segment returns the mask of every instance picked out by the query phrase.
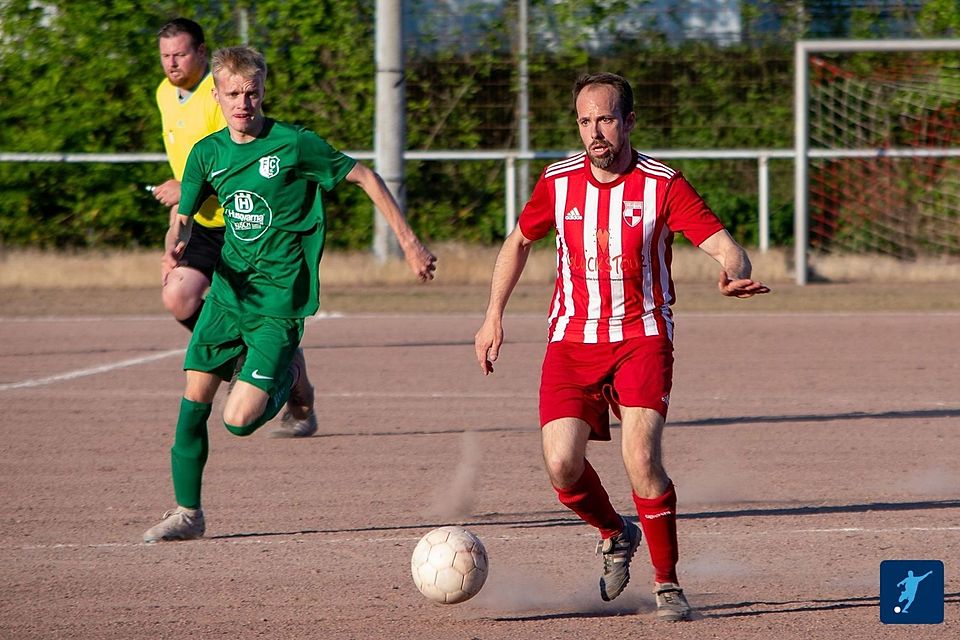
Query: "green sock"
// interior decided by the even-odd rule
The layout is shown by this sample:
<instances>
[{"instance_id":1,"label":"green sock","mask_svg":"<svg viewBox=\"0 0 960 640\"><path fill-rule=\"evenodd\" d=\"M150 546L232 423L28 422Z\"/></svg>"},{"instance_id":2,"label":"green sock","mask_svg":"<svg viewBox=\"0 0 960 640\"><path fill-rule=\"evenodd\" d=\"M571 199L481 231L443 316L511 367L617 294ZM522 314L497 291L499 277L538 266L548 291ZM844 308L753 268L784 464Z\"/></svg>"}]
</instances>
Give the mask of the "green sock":
<instances>
[{"instance_id":1,"label":"green sock","mask_svg":"<svg viewBox=\"0 0 960 640\"><path fill-rule=\"evenodd\" d=\"M182 507L195 509L201 506L201 489L203 469L208 457L209 445L207 430L207 420L212 410L212 403L197 403L182 397L179 416L176 428L175 441L171 451L171 461L174 490L177 504Z\"/></svg>"},{"instance_id":2,"label":"green sock","mask_svg":"<svg viewBox=\"0 0 960 640\"><path fill-rule=\"evenodd\" d=\"M261 416L248 425L240 426L232 425L224 422L224 426L233 434L239 436L247 436L252 434L259 428L275 417L284 406L289 398L293 382L293 373L288 369L274 389L273 393L269 395L267 403Z\"/></svg>"}]
</instances>

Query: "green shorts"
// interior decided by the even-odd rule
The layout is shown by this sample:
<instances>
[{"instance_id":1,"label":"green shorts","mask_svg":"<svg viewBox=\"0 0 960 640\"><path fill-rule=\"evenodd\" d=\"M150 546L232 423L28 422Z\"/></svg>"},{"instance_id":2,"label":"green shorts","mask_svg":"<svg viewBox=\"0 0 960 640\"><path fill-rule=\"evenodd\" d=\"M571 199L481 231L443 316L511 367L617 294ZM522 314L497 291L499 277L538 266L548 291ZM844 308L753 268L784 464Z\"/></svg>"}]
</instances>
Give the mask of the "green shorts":
<instances>
[{"instance_id":1,"label":"green shorts","mask_svg":"<svg viewBox=\"0 0 960 640\"><path fill-rule=\"evenodd\" d=\"M269 394L273 392L275 385L284 378L302 337L304 329L304 318L276 318L241 312L223 307L209 300L204 305L186 352L184 369L212 373L225 380L230 380L233 376L238 358L246 354L238 379L258 387Z\"/></svg>"}]
</instances>

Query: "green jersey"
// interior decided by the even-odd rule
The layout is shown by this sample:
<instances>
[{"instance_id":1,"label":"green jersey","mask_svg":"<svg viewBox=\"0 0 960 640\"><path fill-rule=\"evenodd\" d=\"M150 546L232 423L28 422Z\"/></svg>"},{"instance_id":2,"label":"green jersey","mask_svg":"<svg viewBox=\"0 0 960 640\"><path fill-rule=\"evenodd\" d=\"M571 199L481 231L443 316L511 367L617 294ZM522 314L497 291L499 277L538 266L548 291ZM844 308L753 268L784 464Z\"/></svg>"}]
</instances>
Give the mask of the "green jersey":
<instances>
[{"instance_id":1,"label":"green jersey","mask_svg":"<svg viewBox=\"0 0 960 640\"><path fill-rule=\"evenodd\" d=\"M216 195L223 209L226 228L225 243L209 294L211 299L224 306L259 315L286 318L300 318L315 314L319 305L318 269L325 240L326 227L321 192L332 190L355 165L356 160L334 149L314 132L266 118L263 129L257 138L245 144L234 143L227 128L203 138L194 146L188 158L181 186L180 214L194 215L209 195Z\"/></svg>"}]
</instances>

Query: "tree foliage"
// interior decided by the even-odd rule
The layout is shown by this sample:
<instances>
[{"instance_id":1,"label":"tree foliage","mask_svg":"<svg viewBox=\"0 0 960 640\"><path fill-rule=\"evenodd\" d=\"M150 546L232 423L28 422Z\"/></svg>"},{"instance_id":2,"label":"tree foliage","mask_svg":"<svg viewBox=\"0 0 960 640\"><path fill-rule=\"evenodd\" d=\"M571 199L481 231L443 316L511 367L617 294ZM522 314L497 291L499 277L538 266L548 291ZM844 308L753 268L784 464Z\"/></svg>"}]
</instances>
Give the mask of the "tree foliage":
<instances>
[{"instance_id":1,"label":"tree foliage","mask_svg":"<svg viewBox=\"0 0 960 640\"><path fill-rule=\"evenodd\" d=\"M0 0L0 150L30 152L161 152L162 148L154 91L162 76L156 49L156 29L181 14L203 24L210 48L239 44L243 35L266 55L269 67L265 108L269 115L312 128L338 148L363 150L373 148L375 87L374 0L252 0L179 2L168 0ZM789 2L780 29L790 37L723 47L703 42L669 43L651 29L626 30L616 21L626 8L647 6L646 0L596 0L575 3L556 0L531 0L530 99L531 142L534 149L570 150L580 146L571 112L570 86L579 73L603 69L621 73L635 85L638 120L633 143L640 149L689 148L784 147L791 146L792 36L801 32L799 2ZM435 22L434 38L407 44L407 149L515 149L517 142L516 2L464 0L458 6L477 13L473 22ZM161 163L113 164L0 163L0 243L25 246L70 247L160 246L168 215L142 187L168 178L170 169ZM429 239L494 242L503 235L504 171L503 162L422 162L407 163L407 199L412 226ZM683 162L681 167L742 239L755 235L756 179L754 163ZM341 186L328 199L332 245L360 249L371 242L371 207L359 190ZM927 36L957 32L956 0L935 0L916 21ZM773 185L775 242L789 240L789 173L775 171ZM437 7L457 4L407 0L418 27L427 31ZM745 33L755 28L756 10L744 2ZM534 178L543 164L532 162L529 170ZM855 25L864 26L864 16L853 16ZM448 24L467 24L461 32Z\"/></svg>"}]
</instances>

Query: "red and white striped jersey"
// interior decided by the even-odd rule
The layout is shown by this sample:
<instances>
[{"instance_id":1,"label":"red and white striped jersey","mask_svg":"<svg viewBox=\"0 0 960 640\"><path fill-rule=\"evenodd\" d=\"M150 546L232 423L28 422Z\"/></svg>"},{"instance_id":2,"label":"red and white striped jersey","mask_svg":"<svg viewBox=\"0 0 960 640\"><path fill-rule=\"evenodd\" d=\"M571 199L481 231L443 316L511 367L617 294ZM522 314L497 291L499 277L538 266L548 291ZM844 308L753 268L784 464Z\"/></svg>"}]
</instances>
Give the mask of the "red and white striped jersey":
<instances>
[{"instance_id":1,"label":"red and white striped jersey","mask_svg":"<svg viewBox=\"0 0 960 640\"><path fill-rule=\"evenodd\" d=\"M639 336L665 335L672 340L673 324L670 306L676 298L671 273L673 233L680 232L697 246L724 226L682 174L647 156L636 152L636 165L631 172L610 183L599 183L593 176L585 152L546 166L520 217L519 230L530 240L542 239L555 227L558 258L557 280L549 318L549 341L554 342L565 340L584 343L615 342Z\"/></svg>"}]
</instances>

